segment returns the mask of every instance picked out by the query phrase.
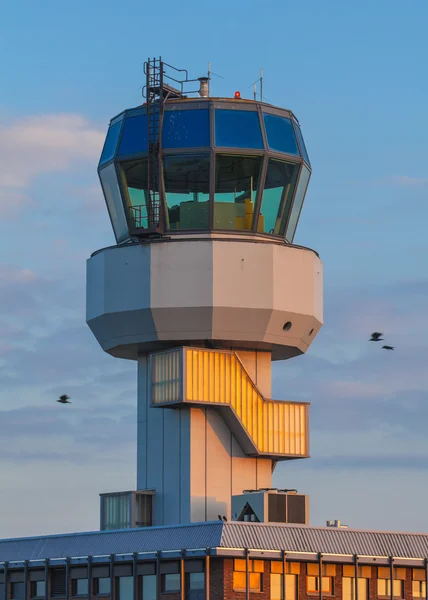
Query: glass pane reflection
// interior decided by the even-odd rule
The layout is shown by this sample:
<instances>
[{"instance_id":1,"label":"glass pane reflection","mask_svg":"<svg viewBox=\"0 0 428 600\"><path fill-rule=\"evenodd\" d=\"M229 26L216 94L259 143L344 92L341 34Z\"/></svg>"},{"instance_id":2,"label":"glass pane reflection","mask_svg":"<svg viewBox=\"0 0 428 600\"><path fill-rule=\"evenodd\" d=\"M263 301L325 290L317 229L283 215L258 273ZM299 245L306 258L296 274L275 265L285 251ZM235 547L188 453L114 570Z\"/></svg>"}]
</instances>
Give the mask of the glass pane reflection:
<instances>
[{"instance_id":1,"label":"glass pane reflection","mask_svg":"<svg viewBox=\"0 0 428 600\"><path fill-rule=\"evenodd\" d=\"M305 161L310 165L310 163L308 155L300 127L295 122L294 124L298 140L300 146L301 154Z\"/></svg>"},{"instance_id":2,"label":"glass pane reflection","mask_svg":"<svg viewBox=\"0 0 428 600\"><path fill-rule=\"evenodd\" d=\"M147 159L141 159L122 163L121 168L122 187L125 195L125 202L129 215L130 220L132 221L135 228L148 228L148 209L149 199L147 191L147 183L148 179L147 170Z\"/></svg>"},{"instance_id":3,"label":"glass pane reflection","mask_svg":"<svg viewBox=\"0 0 428 600\"><path fill-rule=\"evenodd\" d=\"M157 575L146 575L142 577L142 600L157 600Z\"/></svg>"},{"instance_id":4,"label":"glass pane reflection","mask_svg":"<svg viewBox=\"0 0 428 600\"><path fill-rule=\"evenodd\" d=\"M197 572L193 573L190 573L189 576L188 582L188 586L190 590L204 590L205 588L205 573L203 572Z\"/></svg>"},{"instance_id":5,"label":"glass pane reflection","mask_svg":"<svg viewBox=\"0 0 428 600\"><path fill-rule=\"evenodd\" d=\"M254 208L259 182L259 178L263 159L259 157L224 155L217 155L215 167L215 193L214 216L214 228L229 230L252 230L252 225Z\"/></svg>"},{"instance_id":6,"label":"glass pane reflection","mask_svg":"<svg viewBox=\"0 0 428 600\"><path fill-rule=\"evenodd\" d=\"M100 165L111 160L114 156L121 127L122 123L121 120L114 125L109 128L103 149L100 161Z\"/></svg>"},{"instance_id":7,"label":"glass pane reflection","mask_svg":"<svg viewBox=\"0 0 428 600\"><path fill-rule=\"evenodd\" d=\"M217 147L231 147L260 149L264 148L260 125L259 116L257 112L234 110L227 110L217 109L215 112L215 133L216 139L215 143Z\"/></svg>"},{"instance_id":8,"label":"glass pane reflection","mask_svg":"<svg viewBox=\"0 0 428 600\"><path fill-rule=\"evenodd\" d=\"M110 164L99 172L102 188L112 223L113 228L117 241L120 242L128 238L129 238L128 226L121 197L114 164Z\"/></svg>"},{"instance_id":9,"label":"glass pane reflection","mask_svg":"<svg viewBox=\"0 0 428 600\"><path fill-rule=\"evenodd\" d=\"M163 120L162 141L163 148L209 147L210 143L210 135L209 110L185 110L165 111Z\"/></svg>"},{"instance_id":10,"label":"glass pane reflection","mask_svg":"<svg viewBox=\"0 0 428 600\"><path fill-rule=\"evenodd\" d=\"M258 224L257 231L262 232L278 235L283 235L286 221L288 217L297 177L299 165L270 159L269 161Z\"/></svg>"},{"instance_id":11,"label":"glass pane reflection","mask_svg":"<svg viewBox=\"0 0 428 600\"><path fill-rule=\"evenodd\" d=\"M167 229L175 230L200 229L207 229L209 222L209 184L210 156L206 155L195 155L165 156L163 161L164 167L164 181L167 210Z\"/></svg>"},{"instance_id":12,"label":"glass pane reflection","mask_svg":"<svg viewBox=\"0 0 428 600\"><path fill-rule=\"evenodd\" d=\"M118 580L119 582L117 590L118 592L118 600L133 600L133 576L126 576L124 577L119 577Z\"/></svg>"},{"instance_id":13,"label":"glass pane reflection","mask_svg":"<svg viewBox=\"0 0 428 600\"><path fill-rule=\"evenodd\" d=\"M118 152L118 156L122 156L144 152L147 152L148 142L148 130L147 115L138 115L138 116L126 118L122 133Z\"/></svg>"},{"instance_id":14,"label":"glass pane reflection","mask_svg":"<svg viewBox=\"0 0 428 600\"><path fill-rule=\"evenodd\" d=\"M299 152L292 123L290 119L270 114L264 114L264 119L269 149L273 151L282 152L293 155L299 156Z\"/></svg>"},{"instance_id":15,"label":"glass pane reflection","mask_svg":"<svg viewBox=\"0 0 428 600\"><path fill-rule=\"evenodd\" d=\"M285 237L287 241L292 242L294 237L297 224L302 206L305 196L308 183L310 176L310 171L304 166L302 166L302 172L300 176L291 214L287 228L286 235Z\"/></svg>"}]
</instances>

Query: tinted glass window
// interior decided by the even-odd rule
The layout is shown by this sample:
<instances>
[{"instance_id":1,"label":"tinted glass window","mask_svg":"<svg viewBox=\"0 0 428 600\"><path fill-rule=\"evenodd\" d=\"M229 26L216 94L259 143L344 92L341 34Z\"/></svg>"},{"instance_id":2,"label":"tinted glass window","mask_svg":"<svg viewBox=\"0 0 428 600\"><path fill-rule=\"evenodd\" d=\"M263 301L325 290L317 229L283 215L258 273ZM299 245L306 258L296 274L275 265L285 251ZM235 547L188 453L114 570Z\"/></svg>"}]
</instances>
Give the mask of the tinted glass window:
<instances>
[{"instance_id":1,"label":"tinted glass window","mask_svg":"<svg viewBox=\"0 0 428 600\"><path fill-rule=\"evenodd\" d=\"M258 157L223 155L217 155L215 167L215 193L214 216L214 228L229 230L251 230L255 203L262 163L262 158Z\"/></svg>"},{"instance_id":2,"label":"tinted glass window","mask_svg":"<svg viewBox=\"0 0 428 600\"><path fill-rule=\"evenodd\" d=\"M115 153L118 139L122 122L120 121L114 125L109 128L100 161L100 165L112 159Z\"/></svg>"},{"instance_id":3,"label":"tinted glass window","mask_svg":"<svg viewBox=\"0 0 428 600\"><path fill-rule=\"evenodd\" d=\"M257 112L234 110L229 110L217 109L215 112L215 124L216 146L261 149L263 148L263 140L260 127L259 116Z\"/></svg>"},{"instance_id":4,"label":"tinted glass window","mask_svg":"<svg viewBox=\"0 0 428 600\"><path fill-rule=\"evenodd\" d=\"M30 585L30 593L31 597L40 598L45 596L45 594L46 586L45 581L32 581Z\"/></svg>"},{"instance_id":5,"label":"tinted glass window","mask_svg":"<svg viewBox=\"0 0 428 600\"><path fill-rule=\"evenodd\" d=\"M118 600L133 600L133 577L132 576L128 577L118 577L118 586L117 590L118 592Z\"/></svg>"},{"instance_id":6,"label":"tinted glass window","mask_svg":"<svg viewBox=\"0 0 428 600\"><path fill-rule=\"evenodd\" d=\"M277 235L283 235L286 221L289 214L298 172L299 166L275 160L270 159L267 172L257 230L261 232L269 233Z\"/></svg>"},{"instance_id":7,"label":"tinted glass window","mask_svg":"<svg viewBox=\"0 0 428 600\"><path fill-rule=\"evenodd\" d=\"M303 166L296 193L288 225L287 226L286 237L285 235L287 241L292 242L294 237L297 224L302 206L305 196L310 174L309 170Z\"/></svg>"},{"instance_id":8,"label":"tinted glass window","mask_svg":"<svg viewBox=\"0 0 428 600\"><path fill-rule=\"evenodd\" d=\"M157 579L157 575L148 575L146 576L142 576L142 585L141 589L142 593L142 600L157 600L157 596L156 591L157 587L156 585Z\"/></svg>"},{"instance_id":9,"label":"tinted glass window","mask_svg":"<svg viewBox=\"0 0 428 600\"><path fill-rule=\"evenodd\" d=\"M88 579L84 578L86 579L76 579L72 581L72 591L74 596L87 596L88 594Z\"/></svg>"},{"instance_id":10,"label":"tinted glass window","mask_svg":"<svg viewBox=\"0 0 428 600\"><path fill-rule=\"evenodd\" d=\"M172 574L167 574L163 575L163 587L162 592L173 592L180 591L180 573L174 573Z\"/></svg>"},{"instance_id":11,"label":"tinted glass window","mask_svg":"<svg viewBox=\"0 0 428 600\"><path fill-rule=\"evenodd\" d=\"M188 580L189 584L188 586L190 590L204 590L205 586L205 573L203 572L197 572L195 573L190 573L188 576Z\"/></svg>"},{"instance_id":12,"label":"tinted glass window","mask_svg":"<svg viewBox=\"0 0 428 600\"><path fill-rule=\"evenodd\" d=\"M99 174L106 202L116 237L118 242L125 240L129 237L128 228L119 188L114 164L110 164L110 165L101 170Z\"/></svg>"},{"instance_id":13,"label":"tinted glass window","mask_svg":"<svg viewBox=\"0 0 428 600\"><path fill-rule=\"evenodd\" d=\"M149 197L147 190L148 175L147 172L147 159L140 159L138 160L121 163L123 187L125 195L125 203L127 207L129 218L133 225L136 229L148 227ZM122 522L127 524L121 527L129 527L129 498L125 495L122 500L123 504L123 509L120 513ZM120 528L116 526L114 528Z\"/></svg>"},{"instance_id":14,"label":"tinted glass window","mask_svg":"<svg viewBox=\"0 0 428 600\"><path fill-rule=\"evenodd\" d=\"M167 228L172 230L185 229L208 229L209 217L209 174L210 156L206 155L196 155L164 156L164 183L167 207Z\"/></svg>"},{"instance_id":15,"label":"tinted glass window","mask_svg":"<svg viewBox=\"0 0 428 600\"><path fill-rule=\"evenodd\" d=\"M163 148L198 147L210 146L210 141L209 110L177 110L175 111L165 111L164 115L162 135L162 142Z\"/></svg>"},{"instance_id":16,"label":"tinted glass window","mask_svg":"<svg viewBox=\"0 0 428 600\"><path fill-rule=\"evenodd\" d=\"M299 156L299 152L292 123L290 119L268 114L264 114L264 119L268 143L269 149L273 151L282 152L293 155Z\"/></svg>"},{"instance_id":17,"label":"tinted glass window","mask_svg":"<svg viewBox=\"0 0 428 600\"><path fill-rule=\"evenodd\" d=\"M100 578L95 578L94 581L94 594L97 595L109 595L110 593L111 586L111 582L109 577L104 577Z\"/></svg>"},{"instance_id":18,"label":"tinted glass window","mask_svg":"<svg viewBox=\"0 0 428 600\"><path fill-rule=\"evenodd\" d=\"M25 600L25 586L24 582L17 582L11 584L11 600Z\"/></svg>"},{"instance_id":19,"label":"tinted glass window","mask_svg":"<svg viewBox=\"0 0 428 600\"><path fill-rule=\"evenodd\" d=\"M309 158L307 152L300 127L295 123L294 124L295 128L302 156L307 163L310 164Z\"/></svg>"},{"instance_id":20,"label":"tinted glass window","mask_svg":"<svg viewBox=\"0 0 428 600\"><path fill-rule=\"evenodd\" d=\"M147 152L148 142L148 132L147 115L141 115L127 118L126 117L119 145L118 156L122 156L136 153Z\"/></svg>"}]
</instances>

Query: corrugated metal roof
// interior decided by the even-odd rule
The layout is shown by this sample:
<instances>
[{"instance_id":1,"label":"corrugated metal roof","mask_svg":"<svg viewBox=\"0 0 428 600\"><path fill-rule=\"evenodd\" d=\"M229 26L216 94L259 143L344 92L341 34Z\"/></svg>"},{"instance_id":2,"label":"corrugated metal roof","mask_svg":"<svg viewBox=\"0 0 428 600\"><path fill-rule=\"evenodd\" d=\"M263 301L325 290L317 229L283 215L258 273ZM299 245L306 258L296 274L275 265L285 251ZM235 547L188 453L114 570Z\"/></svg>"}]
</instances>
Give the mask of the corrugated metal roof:
<instances>
[{"instance_id":1,"label":"corrugated metal roof","mask_svg":"<svg viewBox=\"0 0 428 600\"><path fill-rule=\"evenodd\" d=\"M383 556L420 559L428 557L428 534L415 533L384 532L291 525L243 523L230 522L224 523L219 521L186 525L158 527L125 530L110 532L95 532L0 540L0 562L91 556L174 550L212 548L244 548L279 551L353 555L354 554L378 557Z\"/></svg>"},{"instance_id":2,"label":"corrugated metal roof","mask_svg":"<svg viewBox=\"0 0 428 600\"><path fill-rule=\"evenodd\" d=\"M114 554L124 554L136 552L146 552L187 549L194 549L220 546L223 523L219 522L177 526L148 528L84 533L4 540L0 540L0 562L87 556L96 556Z\"/></svg>"},{"instance_id":3,"label":"corrugated metal roof","mask_svg":"<svg viewBox=\"0 0 428 600\"><path fill-rule=\"evenodd\" d=\"M289 552L320 552L328 554L338 554L374 556L390 556L404 558L423 558L428 557L428 534L418 533L383 532L325 527L313 527L294 525L243 523L224 523L221 547L261 549L268 550L285 550Z\"/></svg>"}]
</instances>

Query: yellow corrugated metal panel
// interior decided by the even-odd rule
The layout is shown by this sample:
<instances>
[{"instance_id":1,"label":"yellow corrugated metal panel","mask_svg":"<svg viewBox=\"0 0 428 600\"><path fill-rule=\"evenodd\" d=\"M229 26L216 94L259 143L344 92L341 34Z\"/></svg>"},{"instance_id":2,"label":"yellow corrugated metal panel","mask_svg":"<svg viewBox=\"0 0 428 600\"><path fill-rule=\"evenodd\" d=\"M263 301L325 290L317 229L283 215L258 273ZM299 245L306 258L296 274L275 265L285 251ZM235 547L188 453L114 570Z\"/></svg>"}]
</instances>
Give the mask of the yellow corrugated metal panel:
<instances>
[{"instance_id":1,"label":"yellow corrugated metal panel","mask_svg":"<svg viewBox=\"0 0 428 600\"><path fill-rule=\"evenodd\" d=\"M265 400L252 381L239 359L233 352L185 348L186 376L185 386L186 394L184 401L192 402L230 405L259 452L280 455L292 455L301 456L307 454L307 405Z\"/></svg>"}]
</instances>

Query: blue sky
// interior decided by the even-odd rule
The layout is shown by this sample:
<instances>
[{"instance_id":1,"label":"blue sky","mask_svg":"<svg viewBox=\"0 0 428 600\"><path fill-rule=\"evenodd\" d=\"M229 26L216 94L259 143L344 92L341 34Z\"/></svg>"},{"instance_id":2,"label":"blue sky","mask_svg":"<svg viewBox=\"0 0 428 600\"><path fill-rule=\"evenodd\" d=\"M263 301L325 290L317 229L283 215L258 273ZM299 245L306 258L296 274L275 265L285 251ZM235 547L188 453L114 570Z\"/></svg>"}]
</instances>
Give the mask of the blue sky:
<instances>
[{"instance_id":1,"label":"blue sky","mask_svg":"<svg viewBox=\"0 0 428 600\"><path fill-rule=\"evenodd\" d=\"M317 249L325 265L325 325L307 355L274 367L274 397L312 401L312 459L278 467L274 483L310 493L313 524L339 518L357 528L428 530L424 499L428 491L428 453L427 296L428 143L426 107L428 94L426 25L428 6L424 0L415 0L407 7L397 1L345 3L334 0L298 2L218 1L210 5L192 0L147 5L133 0L60 3L49 0L19 0L3 5L0 28L0 336L0 528L3 537L98 528L98 492L135 487L135 365L105 356L85 325L85 259L95 250L114 242L96 174L96 166L110 116L141 102L142 68L147 55L157 56L202 76L210 60L214 72L222 75L211 82L214 95L252 94L251 84L264 68L264 94L269 102L292 109L300 120L314 170L295 241ZM397 352L385 353L366 340L374 329L386 332ZM55 405L56 396L65 392L74 398L72 407Z\"/></svg>"}]
</instances>

